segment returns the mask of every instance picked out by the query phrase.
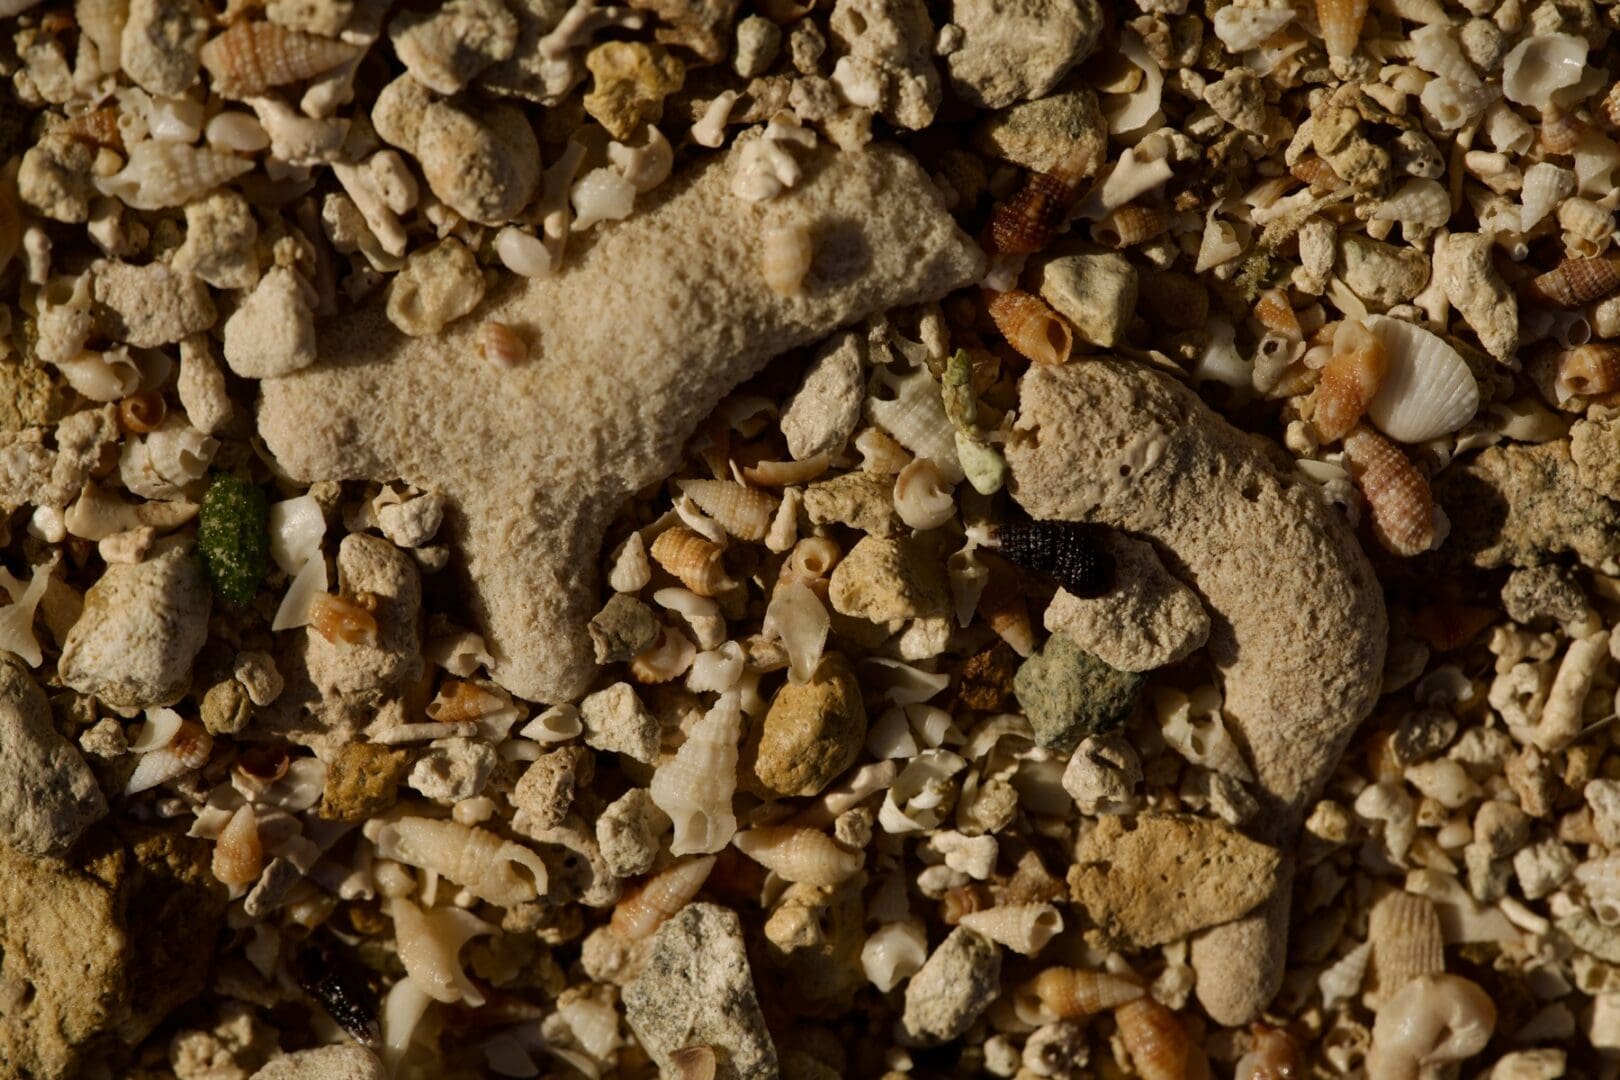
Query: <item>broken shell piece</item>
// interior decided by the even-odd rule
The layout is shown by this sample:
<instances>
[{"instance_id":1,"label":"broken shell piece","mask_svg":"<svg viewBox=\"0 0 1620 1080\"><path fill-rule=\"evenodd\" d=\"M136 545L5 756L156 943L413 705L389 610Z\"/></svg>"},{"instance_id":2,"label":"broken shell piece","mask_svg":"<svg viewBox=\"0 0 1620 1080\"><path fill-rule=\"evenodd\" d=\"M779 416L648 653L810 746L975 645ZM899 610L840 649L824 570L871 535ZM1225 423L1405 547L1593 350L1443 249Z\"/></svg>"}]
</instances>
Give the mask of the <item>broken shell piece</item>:
<instances>
[{"instance_id":1,"label":"broken shell piece","mask_svg":"<svg viewBox=\"0 0 1620 1080\"><path fill-rule=\"evenodd\" d=\"M245 886L257 880L263 869L264 853L255 812L251 803L244 803L232 816L217 838L211 866L214 877L227 886Z\"/></svg>"},{"instance_id":2,"label":"broken shell piece","mask_svg":"<svg viewBox=\"0 0 1620 1080\"><path fill-rule=\"evenodd\" d=\"M13 654L33 668L39 667L43 658L33 627L35 614L48 586L57 557L34 566L26 589L6 571L2 579L13 603L0 609L0 650Z\"/></svg>"},{"instance_id":3,"label":"broken shell piece","mask_svg":"<svg viewBox=\"0 0 1620 1080\"><path fill-rule=\"evenodd\" d=\"M836 886L859 872L864 862L864 853L847 849L819 830L789 826L769 826L738 833L733 839L735 846L750 858L776 873L785 880L819 886Z\"/></svg>"},{"instance_id":4,"label":"broken shell piece","mask_svg":"<svg viewBox=\"0 0 1620 1080\"><path fill-rule=\"evenodd\" d=\"M374 614L355 600L323 593L312 601L309 616L309 627L332 644L356 644L375 645L378 638L378 624Z\"/></svg>"},{"instance_id":5,"label":"broken shell piece","mask_svg":"<svg viewBox=\"0 0 1620 1080\"><path fill-rule=\"evenodd\" d=\"M1367 415L1382 432L1401 442L1419 443L1454 431L1472 419L1479 406L1479 391L1475 378L1463 357L1439 336L1414 324L1384 316L1369 316L1363 321L1383 346L1388 362L1388 373L1367 407Z\"/></svg>"},{"instance_id":6,"label":"broken shell piece","mask_svg":"<svg viewBox=\"0 0 1620 1080\"><path fill-rule=\"evenodd\" d=\"M1516 104L1533 106L1544 109L1552 102L1557 92L1580 81L1585 71L1589 45L1583 37L1560 33L1536 33L1528 36L1511 50L1503 59L1501 83L1503 95Z\"/></svg>"},{"instance_id":7,"label":"broken shell piece","mask_svg":"<svg viewBox=\"0 0 1620 1080\"><path fill-rule=\"evenodd\" d=\"M521 334L509 325L491 320L481 324L476 339L476 347L481 358L504 368L513 368L527 359L528 347Z\"/></svg>"},{"instance_id":8,"label":"broken shell piece","mask_svg":"<svg viewBox=\"0 0 1620 1080\"><path fill-rule=\"evenodd\" d=\"M1369 915L1368 939L1373 945L1372 964L1379 992L1386 997L1398 991L1410 981L1426 975L1443 973L1445 968L1444 943L1440 918L1434 903L1426 897L1402 891L1392 891L1374 904Z\"/></svg>"},{"instance_id":9,"label":"broken shell piece","mask_svg":"<svg viewBox=\"0 0 1620 1080\"><path fill-rule=\"evenodd\" d=\"M1145 992L1139 983L1119 975L1065 967L1052 967L1043 971L1016 992L1015 1007L1032 1021L1047 1022L1056 1019L1078 1019L1093 1015L1141 998Z\"/></svg>"},{"instance_id":10,"label":"broken shell piece","mask_svg":"<svg viewBox=\"0 0 1620 1080\"><path fill-rule=\"evenodd\" d=\"M1404 556L1417 555L1432 548L1436 538L1434 501L1427 480L1396 446L1366 427L1361 427L1345 438L1345 455L1351 474L1367 501L1372 518L1374 534L1387 551Z\"/></svg>"},{"instance_id":11,"label":"broken shell piece","mask_svg":"<svg viewBox=\"0 0 1620 1080\"><path fill-rule=\"evenodd\" d=\"M124 789L124 795L135 794L168 782L202 767L209 760L213 747L213 738L201 725L189 721L175 725L173 735L162 744L142 753Z\"/></svg>"},{"instance_id":12,"label":"broken shell piece","mask_svg":"<svg viewBox=\"0 0 1620 1080\"><path fill-rule=\"evenodd\" d=\"M813 237L809 229L801 224L785 224L766 228L762 235L761 273L767 285L778 295L791 296L802 291L803 282L811 267L814 255Z\"/></svg>"},{"instance_id":13,"label":"broken shell piece","mask_svg":"<svg viewBox=\"0 0 1620 1080\"><path fill-rule=\"evenodd\" d=\"M1591 343L1567 350L1559 356L1557 364L1556 389L1561 402L1572 396L1595 396L1609 393L1620 388L1620 345L1605 343Z\"/></svg>"},{"instance_id":14,"label":"broken shell piece","mask_svg":"<svg viewBox=\"0 0 1620 1080\"><path fill-rule=\"evenodd\" d=\"M920 531L936 528L944 524L954 516L956 507L951 486L931 459L918 458L906 465L896 477L893 500L896 513L908 527Z\"/></svg>"}]
</instances>

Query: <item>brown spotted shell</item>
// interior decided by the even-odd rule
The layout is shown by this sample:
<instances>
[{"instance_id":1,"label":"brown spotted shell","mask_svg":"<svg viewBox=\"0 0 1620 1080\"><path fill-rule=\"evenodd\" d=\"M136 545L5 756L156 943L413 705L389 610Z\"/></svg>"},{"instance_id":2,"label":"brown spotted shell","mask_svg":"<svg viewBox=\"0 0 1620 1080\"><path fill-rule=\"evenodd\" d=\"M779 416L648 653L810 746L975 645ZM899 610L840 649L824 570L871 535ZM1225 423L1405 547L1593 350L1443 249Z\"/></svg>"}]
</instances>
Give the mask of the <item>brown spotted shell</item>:
<instances>
[{"instance_id":1,"label":"brown spotted shell","mask_svg":"<svg viewBox=\"0 0 1620 1080\"><path fill-rule=\"evenodd\" d=\"M1139 1075L1145 1080L1185 1080L1201 1073L1201 1055L1180 1020L1166 1007L1151 997L1142 996L1115 1009L1114 1014L1121 1038Z\"/></svg>"},{"instance_id":2,"label":"brown spotted shell","mask_svg":"<svg viewBox=\"0 0 1620 1080\"><path fill-rule=\"evenodd\" d=\"M1045 364L1062 364L1069 360L1073 346L1073 334L1066 321L1038 296L1021 290L1014 289L1003 292L986 291L988 312L1001 334L1017 352L1033 362Z\"/></svg>"},{"instance_id":3,"label":"brown spotted shell","mask_svg":"<svg viewBox=\"0 0 1620 1080\"><path fill-rule=\"evenodd\" d=\"M1604 297L1620 288L1620 257L1590 257L1586 258L1566 258L1550 270L1531 279L1526 289L1532 297L1569 311Z\"/></svg>"},{"instance_id":4,"label":"brown spotted shell","mask_svg":"<svg viewBox=\"0 0 1620 1080\"><path fill-rule=\"evenodd\" d=\"M1427 480L1411 461L1387 438L1362 425L1345 438L1344 445L1347 464L1369 507L1374 535L1385 549L1396 555L1411 556L1429 550L1435 538L1433 497Z\"/></svg>"},{"instance_id":5,"label":"brown spotted shell","mask_svg":"<svg viewBox=\"0 0 1620 1080\"><path fill-rule=\"evenodd\" d=\"M294 30L266 21L239 21L201 47L200 58L214 84L213 88L223 96L237 98L253 97L271 88L304 80L325 72L353 58L360 51L356 46L340 41Z\"/></svg>"},{"instance_id":6,"label":"brown spotted shell","mask_svg":"<svg viewBox=\"0 0 1620 1080\"><path fill-rule=\"evenodd\" d=\"M686 526L675 526L662 533L654 540L649 553L656 562L699 596L713 597L729 589L733 584L723 565L724 548Z\"/></svg>"},{"instance_id":7,"label":"brown spotted shell","mask_svg":"<svg viewBox=\"0 0 1620 1080\"><path fill-rule=\"evenodd\" d=\"M1556 384L1561 394L1593 397L1620 390L1620 343L1594 342L1566 350L1558 356Z\"/></svg>"},{"instance_id":8,"label":"brown spotted shell","mask_svg":"<svg viewBox=\"0 0 1620 1080\"><path fill-rule=\"evenodd\" d=\"M976 610L990 628L1020 656L1026 658L1034 654L1035 646L1034 633L1026 601L1019 586L1019 574L1007 561L989 551L979 550L975 556L989 569L988 581L979 598Z\"/></svg>"},{"instance_id":9,"label":"brown spotted shell","mask_svg":"<svg viewBox=\"0 0 1620 1080\"><path fill-rule=\"evenodd\" d=\"M1382 384L1388 370L1387 353L1381 341L1356 320L1346 320L1334 337L1333 353L1322 371L1318 386L1313 420L1322 441L1331 442L1344 437L1358 422Z\"/></svg>"},{"instance_id":10,"label":"brown spotted shell","mask_svg":"<svg viewBox=\"0 0 1620 1080\"><path fill-rule=\"evenodd\" d=\"M1013 255L1032 254L1044 249L1065 223L1089 164L1080 158L1078 152L1049 172L1032 174L1013 196L996 208L991 218L988 229L989 246L992 252Z\"/></svg>"}]
</instances>

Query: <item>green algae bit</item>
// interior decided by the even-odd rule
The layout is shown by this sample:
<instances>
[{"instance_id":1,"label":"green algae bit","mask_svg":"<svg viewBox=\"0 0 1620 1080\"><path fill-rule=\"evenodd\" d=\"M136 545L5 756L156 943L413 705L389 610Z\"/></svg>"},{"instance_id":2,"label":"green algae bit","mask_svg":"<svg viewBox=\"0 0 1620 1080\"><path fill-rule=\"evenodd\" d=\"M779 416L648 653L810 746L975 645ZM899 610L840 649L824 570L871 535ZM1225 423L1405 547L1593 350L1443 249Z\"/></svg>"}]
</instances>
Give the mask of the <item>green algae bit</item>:
<instances>
[{"instance_id":1,"label":"green algae bit","mask_svg":"<svg viewBox=\"0 0 1620 1080\"><path fill-rule=\"evenodd\" d=\"M213 480L204 499L199 516L198 545L213 592L229 604L239 607L252 599L268 568L268 548L267 505L263 492L238 475L218 474Z\"/></svg>"}]
</instances>

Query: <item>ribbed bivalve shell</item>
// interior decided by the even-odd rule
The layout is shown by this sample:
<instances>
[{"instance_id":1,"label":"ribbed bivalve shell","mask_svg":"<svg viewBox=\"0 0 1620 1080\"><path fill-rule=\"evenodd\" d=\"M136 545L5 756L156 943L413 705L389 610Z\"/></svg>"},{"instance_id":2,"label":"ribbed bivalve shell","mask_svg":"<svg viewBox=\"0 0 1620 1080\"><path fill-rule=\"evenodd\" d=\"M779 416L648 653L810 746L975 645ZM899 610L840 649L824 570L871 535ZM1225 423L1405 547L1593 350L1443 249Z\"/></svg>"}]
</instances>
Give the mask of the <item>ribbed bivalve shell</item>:
<instances>
[{"instance_id":1,"label":"ribbed bivalve shell","mask_svg":"<svg viewBox=\"0 0 1620 1080\"><path fill-rule=\"evenodd\" d=\"M1364 322L1384 347L1388 363L1384 381L1366 408L1369 419L1380 430L1397 441L1414 444L1456 431L1473 418L1479 407L1478 385L1464 358L1442 338L1420 326L1385 316L1369 316Z\"/></svg>"},{"instance_id":2,"label":"ribbed bivalve shell","mask_svg":"<svg viewBox=\"0 0 1620 1080\"><path fill-rule=\"evenodd\" d=\"M327 71L353 58L359 51L357 47L341 41L293 30L268 21L240 21L203 45L199 58L211 77L216 91L227 97L245 98L257 95L270 88L304 80Z\"/></svg>"},{"instance_id":3,"label":"ribbed bivalve shell","mask_svg":"<svg viewBox=\"0 0 1620 1080\"><path fill-rule=\"evenodd\" d=\"M1095 527L1075 522L1037 521L1002 525L995 530L994 537L1002 554L1009 560L1025 569L1047 574L1067 591L1078 598L1095 598L1107 593L1114 584L1115 563L1113 557L1097 543Z\"/></svg>"},{"instance_id":4,"label":"ribbed bivalve shell","mask_svg":"<svg viewBox=\"0 0 1620 1080\"><path fill-rule=\"evenodd\" d=\"M1370 911L1368 937L1373 945L1373 966L1379 991L1386 995L1395 992L1411 980L1426 975L1443 973L1445 969L1444 942L1439 916L1434 904L1427 898L1403 891L1386 893Z\"/></svg>"},{"instance_id":5,"label":"ribbed bivalve shell","mask_svg":"<svg viewBox=\"0 0 1620 1080\"><path fill-rule=\"evenodd\" d=\"M1434 503L1428 482L1413 464L1393 443L1363 425L1350 434L1344 441L1347 463L1369 506L1374 534L1385 549L1400 556L1417 555L1429 549L1434 541Z\"/></svg>"},{"instance_id":6,"label":"ribbed bivalve shell","mask_svg":"<svg viewBox=\"0 0 1620 1080\"><path fill-rule=\"evenodd\" d=\"M1067 362L1072 352L1073 336L1068 324L1042 298L1021 290L1014 289L1003 292L987 291L987 310L1004 338L1019 354L1036 363L1059 364Z\"/></svg>"},{"instance_id":7,"label":"ribbed bivalve shell","mask_svg":"<svg viewBox=\"0 0 1620 1080\"><path fill-rule=\"evenodd\" d=\"M1534 298L1567 310L1571 310L1605 297L1620 288L1620 257L1592 257L1588 258L1566 258L1552 269L1530 280L1526 290Z\"/></svg>"}]
</instances>

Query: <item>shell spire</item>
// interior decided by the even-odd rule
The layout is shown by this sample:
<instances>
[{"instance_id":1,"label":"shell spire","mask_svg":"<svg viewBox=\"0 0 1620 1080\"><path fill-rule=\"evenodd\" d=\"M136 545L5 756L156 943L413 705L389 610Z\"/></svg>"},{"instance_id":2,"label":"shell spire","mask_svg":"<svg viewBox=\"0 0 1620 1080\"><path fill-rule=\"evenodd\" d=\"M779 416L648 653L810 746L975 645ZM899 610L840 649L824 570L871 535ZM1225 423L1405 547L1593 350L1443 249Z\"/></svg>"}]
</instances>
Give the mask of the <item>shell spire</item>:
<instances>
[{"instance_id":1,"label":"shell spire","mask_svg":"<svg viewBox=\"0 0 1620 1080\"><path fill-rule=\"evenodd\" d=\"M109 177L93 179L97 190L102 194L116 197L131 209L149 211L181 206L253 169L253 161L169 140L148 140L133 146L123 169Z\"/></svg>"},{"instance_id":2,"label":"shell spire","mask_svg":"<svg viewBox=\"0 0 1620 1080\"><path fill-rule=\"evenodd\" d=\"M759 541L765 538L779 503L778 499L763 491L730 481L695 479L680 481L678 485L699 507L731 535L745 541Z\"/></svg>"},{"instance_id":3,"label":"shell spire","mask_svg":"<svg viewBox=\"0 0 1620 1080\"><path fill-rule=\"evenodd\" d=\"M1372 334L1358 320L1346 319L1334 336L1332 356L1323 368L1317 394L1314 422L1320 436L1326 442L1337 441L1353 429L1381 387L1389 369L1387 352L1381 340Z\"/></svg>"},{"instance_id":4,"label":"shell spire","mask_svg":"<svg viewBox=\"0 0 1620 1080\"><path fill-rule=\"evenodd\" d=\"M1092 165L1081 148L1077 149L1049 172L1032 174L1015 194L994 211L987 230L988 247L996 254L1025 255L1041 251L1064 225L1078 196L1081 183Z\"/></svg>"},{"instance_id":5,"label":"shell spire","mask_svg":"<svg viewBox=\"0 0 1620 1080\"><path fill-rule=\"evenodd\" d=\"M716 862L714 855L679 860L646 880L640 887L626 894L615 907L610 924L614 932L626 940L635 941L647 938L666 920L680 911L701 889Z\"/></svg>"},{"instance_id":6,"label":"shell spire","mask_svg":"<svg viewBox=\"0 0 1620 1080\"><path fill-rule=\"evenodd\" d=\"M361 50L348 43L290 29L268 21L241 21L201 46L200 59L212 78L215 90L225 97L242 98L252 97L274 87L304 80L327 71L354 58Z\"/></svg>"},{"instance_id":7,"label":"shell spire","mask_svg":"<svg viewBox=\"0 0 1620 1080\"><path fill-rule=\"evenodd\" d=\"M1612 257L1566 258L1552 269L1531 279L1526 288L1530 296L1537 300L1567 310L1578 308L1592 301L1601 299L1620 288L1620 258Z\"/></svg>"},{"instance_id":8,"label":"shell spire","mask_svg":"<svg viewBox=\"0 0 1620 1080\"><path fill-rule=\"evenodd\" d=\"M1004 524L994 530L991 539L1007 559L1023 568L1047 574L1067 591L1079 598L1094 598L1104 595L1113 587L1115 564L1114 557L1097 542L1096 527L1077 522L1034 521L1026 524Z\"/></svg>"},{"instance_id":9,"label":"shell spire","mask_svg":"<svg viewBox=\"0 0 1620 1080\"><path fill-rule=\"evenodd\" d=\"M1368 0L1315 0L1318 21L1324 43L1330 56L1343 58L1353 55L1359 43L1362 28L1369 6Z\"/></svg>"}]
</instances>

